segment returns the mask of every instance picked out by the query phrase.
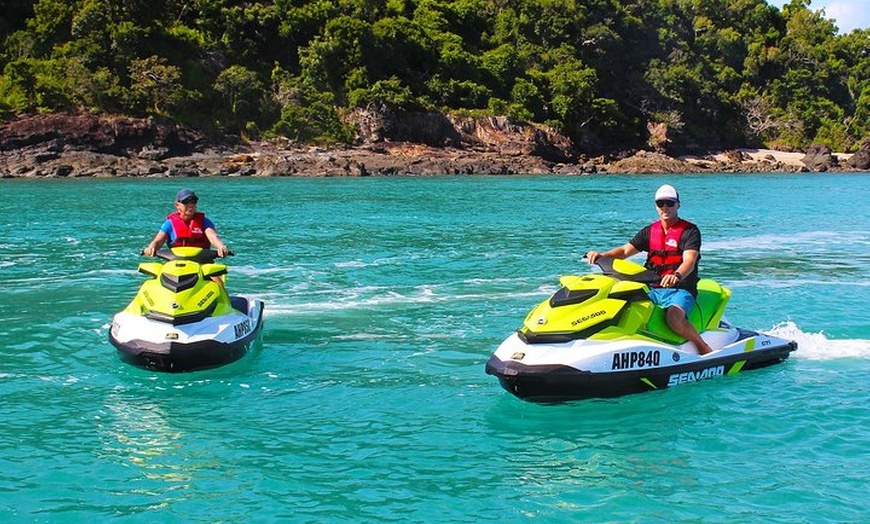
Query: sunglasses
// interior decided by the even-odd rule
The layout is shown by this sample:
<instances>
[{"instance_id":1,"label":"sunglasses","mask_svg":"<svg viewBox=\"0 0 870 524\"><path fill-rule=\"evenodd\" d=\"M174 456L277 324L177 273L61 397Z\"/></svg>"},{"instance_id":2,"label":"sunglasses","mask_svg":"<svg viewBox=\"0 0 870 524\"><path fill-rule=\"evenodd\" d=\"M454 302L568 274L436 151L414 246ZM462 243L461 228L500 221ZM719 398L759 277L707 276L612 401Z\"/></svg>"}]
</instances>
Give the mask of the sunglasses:
<instances>
[{"instance_id":1,"label":"sunglasses","mask_svg":"<svg viewBox=\"0 0 870 524\"><path fill-rule=\"evenodd\" d=\"M656 203L657 207L661 208L666 207L673 207L676 205L676 201L670 200L657 200Z\"/></svg>"},{"instance_id":2,"label":"sunglasses","mask_svg":"<svg viewBox=\"0 0 870 524\"><path fill-rule=\"evenodd\" d=\"M198 202L198 198L194 197L190 197L180 202L185 205L190 204L195 204Z\"/></svg>"}]
</instances>

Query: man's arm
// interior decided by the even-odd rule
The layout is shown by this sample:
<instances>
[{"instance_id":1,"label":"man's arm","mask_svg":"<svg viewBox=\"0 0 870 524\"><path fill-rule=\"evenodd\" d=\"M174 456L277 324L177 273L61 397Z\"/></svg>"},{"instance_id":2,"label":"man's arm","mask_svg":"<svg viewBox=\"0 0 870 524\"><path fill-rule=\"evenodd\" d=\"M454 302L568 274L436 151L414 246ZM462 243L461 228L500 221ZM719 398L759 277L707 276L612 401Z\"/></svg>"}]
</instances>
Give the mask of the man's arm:
<instances>
[{"instance_id":1,"label":"man's arm","mask_svg":"<svg viewBox=\"0 0 870 524\"><path fill-rule=\"evenodd\" d=\"M699 251L695 250L687 250L683 252L683 259L680 265L674 273L663 276L661 282L661 287L674 287L682 280L693 271L695 270L697 261L699 256Z\"/></svg>"},{"instance_id":2,"label":"man's arm","mask_svg":"<svg viewBox=\"0 0 870 524\"><path fill-rule=\"evenodd\" d=\"M227 255L229 251L220 238L218 234L214 228L209 227L205 229L205 236L209 241L211 245L217 253L219 257L223 257Z\"/></svg>"},{"instance_id":3,"label":"man's arm","mask_svg":"<svg viewBox=\"0 0 870 524\"><path fill-rule=\"evenodd\" d=\"M157 233L151 242L143 249L143 253L147 256L154 256L157 250L167 242L168 236L161 228Z\"/></svg>"},{"instance_id":4,"label":"man's arm","mask_svg":"<svg viewBox=\"0 0 870 524\"><path fill-rule=\"evenodd\" d=\"M630 257L640 252L630 243L627 243L623 245L609 250L602 253L593 250L586 253L586 257L590 264L594 264L600 257L623 259Z\"/></svg>"}]
</instances>

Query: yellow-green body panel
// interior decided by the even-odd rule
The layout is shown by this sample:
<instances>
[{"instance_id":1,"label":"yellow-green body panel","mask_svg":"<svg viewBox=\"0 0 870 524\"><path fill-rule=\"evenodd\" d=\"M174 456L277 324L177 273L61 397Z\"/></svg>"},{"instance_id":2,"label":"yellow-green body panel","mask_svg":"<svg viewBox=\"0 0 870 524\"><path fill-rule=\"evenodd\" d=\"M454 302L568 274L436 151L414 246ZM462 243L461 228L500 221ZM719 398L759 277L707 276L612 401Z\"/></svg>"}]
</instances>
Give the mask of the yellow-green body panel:
<instances>
[{"instance_id":1,"label":"yellow-green body panel","mask_svg":"<svg viewBox=\"0 0 870 524\"><path fill-rule=\"evenodd\" d=\"M621 259L614 259L612 262L612 268L619 273L626 275L638 275L646 271L645 267L629 260Z\"/></svg>"},{"instance_id":2,"label":"yellow-green body panel","mask_svg":"<svg viewBox=\"0 0 870 524\"><path fill-rule=\"evenodd\" d=\"M626 337L663 341L674 344L681 344L686 340L671 330L666 321L666 312L648 298L649 287L645 284L601 274L592 274L580 276L565 276L560 279L562 296L580 297L573 304L568 298L559 303L553 296L537 305L527 316L521 332L537 336L560 335L567 337L575 335L597 340L616 340ZM730 290L709 279L699 280L696 302L689 315L689 319L699 332L717 329L731 294ZM619 269L629 274L636 274L636 268L644 268L633 263L619 260Z\"/></svg>"},{"instance_id":3,"label":"yellow-green body panel","mask_svg":"<svg viewBox=\"0 0 870 524\"><path fill-rule=\"evenodd\" d=\"M214 304L211 316L219 316L233 312L229 296L223 286L212 280L209 276L216 275L224 279L227 269L226 265L213 263L201 264L191 260L172 260L164 263L149 262L139 263L139 271L152 277L143 283L134 299L124 310L130 314L142 316L151 312L174 317L186 316L207 310ZM196 280L195 284L188 288L174 292L161 284L161 275L177 279L189 278ZM187 250L198 250L198 248L175 248Z\"/></svg>"}]
</instances>

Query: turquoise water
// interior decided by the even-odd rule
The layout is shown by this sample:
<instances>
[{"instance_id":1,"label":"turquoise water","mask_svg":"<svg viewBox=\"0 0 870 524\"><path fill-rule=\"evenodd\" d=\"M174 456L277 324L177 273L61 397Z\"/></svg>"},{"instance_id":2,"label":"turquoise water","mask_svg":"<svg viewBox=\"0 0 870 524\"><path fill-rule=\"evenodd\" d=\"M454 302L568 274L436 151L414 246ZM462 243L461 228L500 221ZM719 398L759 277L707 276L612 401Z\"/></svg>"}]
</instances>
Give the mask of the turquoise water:
<instances>
[{"instance_id":1,"label":"turquoise water","mask_svg":"<svg viewBox=\"0 0 870 524\"><path fill-rule=\"evenodd\" d=\"M870 463L870 287L870 179L867 175L803 174L793 175L376 178L368 179L161 179L0 181L0 337L0 403L0 521L9 522L492 522L865 522ZM520 324L528 309L556 289L559 275L587 270L582 253L617 246L655 217L651 194L663 182L675 183L683 196L682 216L700 224L704 237L702 273L733 288L728 318L733 324L797 339L800 349L782 365L653 393L542 406L516 400L484 372L484 364L499 342ZM237 363L215 370L177 376L144 371L122 363L107 339L111 316L131 299L139 282L137 254L158 228L178 187L191 186L236 257L230 260L229 288L262 298L267 305L262 347Z\"/></svg>"}]
</instances>

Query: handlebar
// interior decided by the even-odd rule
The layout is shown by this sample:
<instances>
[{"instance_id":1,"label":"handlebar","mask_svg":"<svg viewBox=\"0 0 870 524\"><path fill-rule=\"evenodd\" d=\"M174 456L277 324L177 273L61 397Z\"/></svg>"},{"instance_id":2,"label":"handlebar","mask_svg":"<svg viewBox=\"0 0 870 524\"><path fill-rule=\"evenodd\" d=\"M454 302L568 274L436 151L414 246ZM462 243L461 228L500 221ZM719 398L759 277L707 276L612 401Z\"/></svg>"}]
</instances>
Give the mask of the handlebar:
<instances>
[{"instance_id":1,"label":"handlebar","mask_svg":"<svg viewBox=\"0 0 870 524\"><path fill-rule=\"evenodd\" d=\"M190 255L177 254L170 249L163 248L155 252L154 256L161 259L169 261L172 260L191 260L203 263L210 263L219 258L223 258L218 256L217 252L211 249L202 249ZM230 250L226 253L225 257L235 256L235 252ZM140 256L146 256L143 248L140 252Z\"/></svg>"}]
</instances>

